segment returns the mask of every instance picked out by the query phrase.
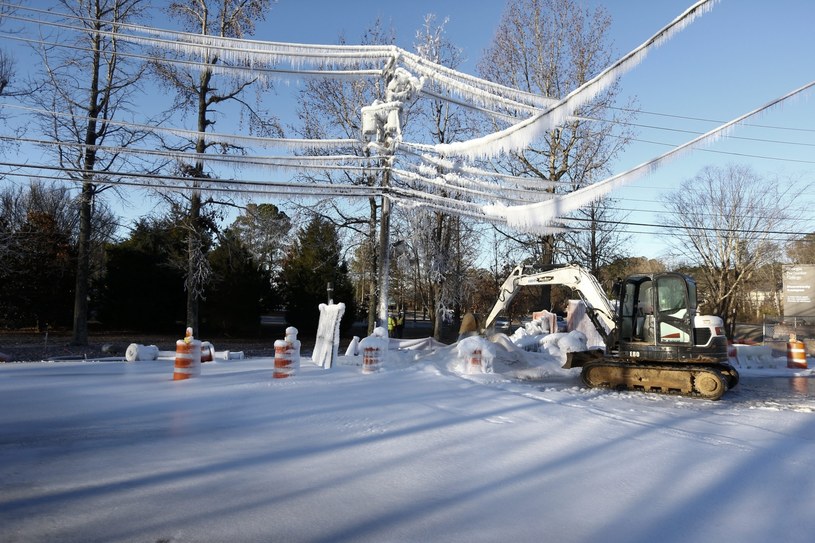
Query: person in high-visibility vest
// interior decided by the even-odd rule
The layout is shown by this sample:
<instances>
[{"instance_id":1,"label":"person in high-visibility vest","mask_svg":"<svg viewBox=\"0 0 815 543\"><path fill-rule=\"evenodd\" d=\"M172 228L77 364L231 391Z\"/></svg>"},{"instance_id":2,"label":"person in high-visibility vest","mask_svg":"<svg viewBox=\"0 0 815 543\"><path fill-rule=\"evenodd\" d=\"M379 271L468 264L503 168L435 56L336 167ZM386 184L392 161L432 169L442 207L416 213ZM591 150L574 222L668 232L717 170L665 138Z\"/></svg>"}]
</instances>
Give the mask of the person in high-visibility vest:
<instances>
[{"instance_id":1,"label":"person in high-visibility vest","mask_svg":"<svg viewBox=\"0 0 815 543\"><path fill-rule=\"evenodd\" d=\"M396 337L401 338L403 337L403 332L405 324L405 317L404 310L400 310L396 318Z\"/></svg>"},{"instance_id":2,"label":"person in high-visibility vest","mask_svg":"<svg viewBox=\"0 0 815 543\"><path fill-rule=\"evenodd\" d=\"M396 320L393 314L389 314L387 319L388 335L390 337L394 337L396 325Z\"/></svg>"}]
</instances>

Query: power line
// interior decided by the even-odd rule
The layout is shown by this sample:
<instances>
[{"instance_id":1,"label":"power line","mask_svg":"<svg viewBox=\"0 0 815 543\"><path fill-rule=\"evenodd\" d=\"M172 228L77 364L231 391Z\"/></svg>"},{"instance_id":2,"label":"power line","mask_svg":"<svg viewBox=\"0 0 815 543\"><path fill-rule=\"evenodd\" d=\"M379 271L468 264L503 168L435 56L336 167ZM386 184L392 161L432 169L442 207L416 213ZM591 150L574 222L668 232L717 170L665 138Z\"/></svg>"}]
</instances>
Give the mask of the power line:
<instances>
[{"instance_id":1,"label":"power line","mask_svg":"<svg viewBox=\"0 0 815 543\"><path fill-rule=\"evenodd\" d=\"M814 232L781 231L769 230L760 230L729 228L722 228L699 226L694 227L687 227L683 229L686 231L696 231L715 232L749 234L767 234L771 235L806 236ZM676 230L676 226L656 223L648 223L624 221L618 221L598 219L580 218L569 218L563 220L572 220L580 222L591 222L603 224L617 224L621 225Z\"/></svg>"},{"instance_id":2,"label":"power line","mask_svg":"<svg viewBox=\"0 0 815 543\"><path fill-rule=\"evenodd\" d=\"M681 115L626 108L616 107L611 106L609 109L613 109L626 112L642 114L687 120L707 122L713 124L721 124L726 121L703 118ZM742 126L779 130L795 131L815 133L815 129L792 127L787 127L771 125L766 125L754 123L743 123Z\"/></svg>"},{"instance_id":3,"label":"power line","mask_svg":"<svg viewBox=\"0 0 815 543\"><path fill-rule=\"evenodd\" d=\"M815 164L815 161L750 154L707 149L701 149L704 151L748 158L807 164ZM587 120L609 122L615 124L651 129L698 135L700 132L653 125L647 125L622 121L604 120L587 118ZM739 136L730 136L731 139L768 143L811 147L815 147L813 143L792 142L759 138L750 138ZM719 121L694 117L635 110L627 108L621 108L611 107L616 110L692 120L714 123ZM87 28L56 23L49 21L20 17L14 17L24 22L51 25L67 28L71 30L85 32ZM57 15L82 21L86 19L67 13L54 13L25 7L27 10L52 16ZM630 140L642 143L673 147L673 144L634 138ZM154 58L142 55L137 55L125 52L118 52L122 55L148 60ZM782 127L754 124L744 124L750 126L775 129L787 129ZM11 35L7 38L42 43L47 43L40 40L32 40ZM188 61L179 61L187 64L197 66L201 64ZM76 47L59 43L50 44L62 47ZM331 73L323 73L315 72L322 77L329 77ZM230 69L248 69L244 67L233 67L221 66ZM788 129L809 132L814 130L788 128ZM259 72L267 69L255 67L251 69ZM90 52L89 48L78 48ZM282 70L287 73L298 73L289 71ZM446 99L442 95L437 98ZM370 72L364 75L372 75ZM450 98L451 101L458 102Z\"/></svg>"},{"instance_id":4,"label":"power line","mask_svg":"<svg viewBox=\"0 0 815 543\"><path fill-rule=\"evenodd\" d=\"M703 148L698 148L696 151L742 157L743 158L747 158L785 162L808 164L815 164L815 160L794 159L744 153ZM644 140L636 138L629 138L630 141L636 141L636 142L663 146L666 147L676 147L676 145L667 143L648 140ZM620 138L623 136L614 135L610 136Z\"/></svg>"}]
</instances>

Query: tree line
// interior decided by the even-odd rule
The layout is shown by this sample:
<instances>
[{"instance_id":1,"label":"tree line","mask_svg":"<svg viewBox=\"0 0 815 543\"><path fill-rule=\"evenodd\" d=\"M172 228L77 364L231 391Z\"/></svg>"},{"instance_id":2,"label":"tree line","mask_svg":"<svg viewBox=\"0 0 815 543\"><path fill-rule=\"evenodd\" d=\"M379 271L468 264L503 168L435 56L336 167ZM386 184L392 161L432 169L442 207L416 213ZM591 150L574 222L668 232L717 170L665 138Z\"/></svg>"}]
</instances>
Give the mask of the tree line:
<instances>
[{"instance_id":1,"label":"tree line","mask_svg":"<svg viewBox=\"0 0 815 543\"><path fill-rule=\"evenodd\" d=\"M285 310L287 321L306 332L316 330L319 304L326 301L329 282L334 299L349 306L341 329L347 333L354 321L367 319L365 261L363 246L348 254L337 225L317 214L298 229L288 216L272 204L248 204L227 228L213 230L207 238L206 252L211 275L201 306L201 328L205 333L250 336L258 333L262 315ZM78 241L78 200L63 186L34 183L24 188L7 188L0 192L0 259L0 328L66 328L71 326ZM112 241L119 219L105 207L94 212L96 237L91 244L89 299L90 324L100 329L171 333L185 326L184 274L186 263L186 240L181 213L137 219L123 239ZM763 315L781 315L781 246L770 242L760 250L749 251L755 262L729 266L732 275L718 283L708 276L716 266L692 265L672 266L699 279L700 297L707 300L706 313L732 314L732 322L758 322ZM391 303L428 319L432 309L423 303L418 266L409 257L414 248L407 246L392 259ZM512 267L506 262L494 271L469 266L461 278L464 305L486 313L496 301L497 287ZM595 273L609 292L614 280L633 273L667 271L669 264L657 259L621 255ZM516 321L541 308L539 294L532 289L523 291L510 306L508 316ZM812 234L786 245L786 262L813 263ZM564 289L554 289L548 309L563 310L571 293ZM719 286L729 286L727 306L717 296ZM724 244L727 236L720 232L716 236Z\"/></svg>"},{"instance_id":2,"label":"tree line","mask_svg":"<svg viewBox=\"0 0 815 543\"><path fill-rule=\"evenodd\" d=\"M17 182L5 191L0 231L3 326L71 326L75 343L87 343L88 323L128 327L185 325L235 333L250 330L260 313L285 306L296 323L306 323L325 296L326 283L333 282L336 299L356 306L348 315L367 319L369 331L375 325L383 260L379 250L384 199L346 200L297 196L256 204L229 191L203 190L204 181L220 175L205 157L241 157L252 149L215 131L216 123L228 115L240 119L240 129L256 138L358 139L361 109L386 95L384 79L307 79L297 95L296 121L286 125L273 113L270 84L261 79L235 79L218 70L230 61L212 53L193 66L169 62L168 56L145 59L111 33L120 25L152 23L144 0L54 0L53 4L80 33L63 33L60 26L48 27L35 51L43 65L26 79L16 78L12 55L0 54L0 98L36 110L18 134L37 141L62 185ZM620 268L633 273L644 262L633 257L625 212L614 198L603 198L563 218L565 228L541 236L514 232L429 206L403 206L394 210L389 258L389 305L419 309L430 319L435 337L442 335L442 316L475 306L486 312L503 277L520 261L542 267L576 261L608 285ZM740 301L764 272L784 259L784 247L771 232L790 228L792 211L783 186L736 164L703 170L666 199L665 242L674 248L672 265L693 270L714 311L732 324L744 308ZM479 77L545 98L559 99L606 67L614 57L608 34L612 19L602 7L587 9L574 0L508 0L493 40L478 63ZM632 139L633 97L624 97L614 82L564 125L548 131L526 148L480 164L499 175L520 179L544 196L577 190L603 178ZM447 144L506 126L501 120L440 98L428 80L428 99L404 104L400 132L416 141ZM247 38L271 12L271 0L175 0L161 13L184 31L225 38ZM156 217L143 217L122 237L109 206L128 177L121 172L183 180L185 191L158 187L150 194L164 210ZM414 49L424 58L455 70L463 60L462 52L447 38L444 22L429 14L415 36ZM303 170L292 175L298 183L381 185L385 169ZM356 40L363 45L393 44L396 33L376 20ZM146 113L148 83L160 89L173 101L168 110ZM192 130L173 138L153 134L148 128L186 120ZM525 303L536 309L556 307L559 294L544 288ZM446 188L414 184L409 178L389 180L405 189L443 196ZM240 215L227 228L220 224L225 210L240 208ZM342 150L361 159L369 157L367 145ZM146 148L161 149L159 159L135 151ZM439 161L436 174L447 175L451 168ZM20 178L9 171L0 173L6 181Z\"/></svg>"},{"instance_id":3,"label":"tree line","mask_svg":"<svg viewBox=\"0 0 815 543\"><path fill-rule=\"evenodd\" d=\"M207 238L207 258L211 276L201 308L201 329L208 334L251 336L259 333L260 316L285 309L287 321L305 331L316 330L319 304L326 302L326 284L332 283L336 298L348 305L348 317L342 325L347 331L356 316L353 289L336 226L316 215L302 229L295 228L286 215L270 204L250 204L229 226ZM0 328L67 328L71 326L76 266L78 255L77 198L71 198L64 187L33 184L27 188L0 190L0 247L5 265L0 268ZM185 327L184 273L186 262L186 244L183 217L171 214L137 219L126 238L112 242L101 237L92 241L89 292L90 323L100 329L171 333ZM109 210L96 211L94 231L111 230L116 221Z\"/></svg>"}]
</instances>

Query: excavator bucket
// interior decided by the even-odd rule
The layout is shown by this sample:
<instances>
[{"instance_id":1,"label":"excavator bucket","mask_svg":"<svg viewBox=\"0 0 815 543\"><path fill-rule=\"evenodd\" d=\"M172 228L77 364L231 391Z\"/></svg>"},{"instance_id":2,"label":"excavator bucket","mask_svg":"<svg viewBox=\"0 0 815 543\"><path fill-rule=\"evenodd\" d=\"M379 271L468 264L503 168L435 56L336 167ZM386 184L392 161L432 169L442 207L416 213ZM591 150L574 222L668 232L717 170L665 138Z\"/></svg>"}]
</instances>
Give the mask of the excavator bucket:
<instances>
[{"instance_id":1,"label":"excavator bucket","mask_svg":"<svg viewBox=\"0 0 815 543\"><path fill-rule=\"evenodd\" d=\"M566 361L562 368L567 369L579 367L583 367L586 363L598 360L604 358L604 351L600 349L594 349L587 351L571 352L567 353Z\"/></svg>"}]
</instances>

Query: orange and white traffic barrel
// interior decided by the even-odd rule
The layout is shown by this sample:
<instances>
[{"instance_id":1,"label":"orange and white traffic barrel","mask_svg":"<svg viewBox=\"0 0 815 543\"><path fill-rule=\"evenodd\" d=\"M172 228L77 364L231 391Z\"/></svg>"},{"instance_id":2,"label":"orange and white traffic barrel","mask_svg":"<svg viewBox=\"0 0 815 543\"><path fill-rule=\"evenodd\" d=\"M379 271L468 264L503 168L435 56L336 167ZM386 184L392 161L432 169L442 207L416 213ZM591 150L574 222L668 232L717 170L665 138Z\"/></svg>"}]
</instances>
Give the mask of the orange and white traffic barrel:
<instances>
[{"instance_id":1,"label":"orange and white traffic barrel","mask_svg":"<svg viewBox=\"0 0 815 543\"><path fill-rule=\"evenodd\" d=\"M369 374L379 371L382 357L381 350L378 346L368 346L363 348L363 357L362 374Z\"/></svg>"},{"instance_id":2,"label":"orange and white traffic barrel","mask_svg":"<svg viewBox=\"0 0 815 543\"><path fill-rule=\"evenodd\" d=\"M468 364L467 373L483 373L482 364L482 352L481 348L477 348L472 350L468 359Z\"/></svg>"},{"instance_id":3,"label":"orange and white traffic barrel","mask_svg":"<svg viewBox=\"0 0 815 543\"><path fill-rule=\"evenodd\" d=\"M292 352L292 345L284 340L276 340L274 344L275 353L274 364L274 369L273 376L275 379L286 378L294 375L294 370Z\"/></svg>"},{"instance_id":4,"label":"orange and white traffic barrel","mask_svg":"<svg viewBox=\"0 0 815 543\"><path fill-rule=\"evenodd\" d=\"M186 337L182 340L178 340L176 344L175 365L173 380L183 380L198 376L200 375L201 353L201 341L197 340L192 337L192 331L188 327Z\"/></svg>"},{"instance_id":5,"label":"orange and white traffic barrel","mask_svg":"<svg viewBox=\"0 0 815 543\"><path fill-rule=\"evenodd\" d=\"M787 367L797 369L808 369L805 347L804 343L795 339L793 336L787 343Z\"/></svg>"}]
</instances>

